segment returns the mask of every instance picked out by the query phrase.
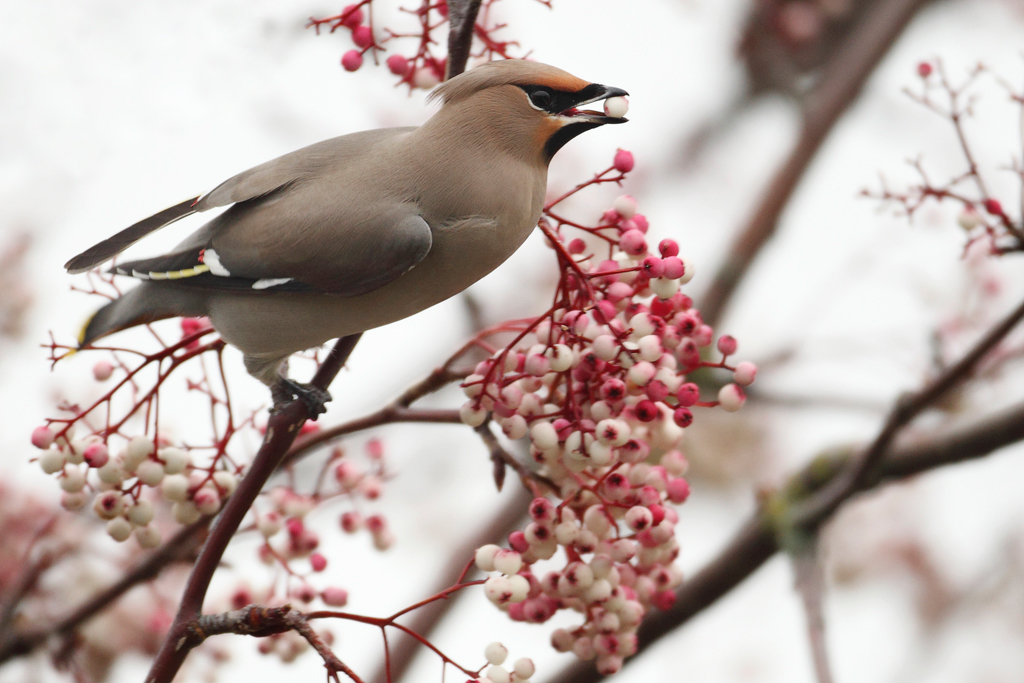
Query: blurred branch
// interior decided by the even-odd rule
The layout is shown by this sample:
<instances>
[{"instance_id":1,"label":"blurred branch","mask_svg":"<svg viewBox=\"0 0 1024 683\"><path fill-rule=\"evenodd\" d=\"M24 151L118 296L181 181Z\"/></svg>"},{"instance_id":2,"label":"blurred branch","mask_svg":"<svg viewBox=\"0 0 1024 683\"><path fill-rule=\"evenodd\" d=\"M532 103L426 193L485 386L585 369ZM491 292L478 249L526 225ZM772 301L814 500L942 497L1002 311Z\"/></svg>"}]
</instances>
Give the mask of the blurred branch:
<instances>
[{"instance_id":1,"label":"blurred branch","mask_svg":"<svg viewBox=\"0 0 1024 683\"><path fill-rule=\"evenodd\" d=\"M983 358L1024 318L1024 301L998 325L993 328L958 362L949 368L917 393L900 397L891 411L882 430L870 446L836 477L809 499L798 504L792 514L793 526L803 529L814 529L848 498L862 487L878 463L885 457L890 445L902 429L927 408L933 405L950 390L969 378Z\"/></svg>"},{"instance_id":2,"label":"blurred branch","mask_svg":"<svg viewBox=\"0 0 1024 683\"><path fill-rule=\"evenodd\" d=\"M537 488L538 484L545 486L556 493L560 490L559 486L549 478L531 470L522 463L502 446L490 428L491 420L489 419L475 429L489 450L491 459L495 466L494 475L496 486L500 492L504 481L505 466L511 467L519 476L524 486L528 486L537 497L541 495Z\"/></svg>"},{"instance_id":3,"label":"blurred branch","mask_svg":"<svg viewBox=\"0 0 1024 683\"><path fill-rule=\"evenodd\" d=\"M171 683L191 649L187 641L190 627L201 615L202 605L211 580L231 539L266 482L283 460L307 417L307 409L300 400L294 400L272 413L267 428L265 439L248 471L218 517L196 562L186 584L179 610L146 678L147 683ZM361 336L357 334L339 339L312 380L312 386L326 390L343 366Z\"/></svg>"},{"instance_id":4,"label":"blurred branch","mask_svg":"<svg viewBox=\"0 0 1024 683\"><path fill-rule=\"evenodd\" d=\"M832 683L833 679L830 668L827 652L823 611L823 601L825 586L825 581L819 555L819 535L815 533L810 543L792 554L792 560L796 588L802 599L807 620L808 633L816 675L818 683Z\"/></svg>"},{"instance_id":5,"label":"blurred branch","mask_svg":"<svg viewBox=\"0 0 1024 683\"><path fill-rule=\"evenodd\" d=\"M678 628L736 587L769 560L780 548L768 511L763 506L748 519L718 556L678 588L676 602L670 610L653 613L640 627L638 653L648 648L664 636ZM980 458L1024 439L1024 402L1001 413L956 430L938 434L914 443L892 448L863 482L857 493L870 490L884 483L897 481L941 467ZM788 487L802 488L813 482L829 482L853 457L849 452L828 460L817 459L791 478ZM594 683L602 679L592 664L579 662L554 679L559 683Z\"/></svg>"},{"instance_id":6,"label":"blurred branch","mask_svg":"<svg viewBox=\"0 0 1024 683\"><path fill-rule=\"evenodd\" d=\"M930 0L891 0L877 3L823 69L820 79L804 104L802 132L790 155L771 181L748 223L735 238L705 295L700 307L704 321L713 327L719 322L732 296L762 248L774 234L779 218L809 165L838 120L856 98L867 79L920 8Z\"/></svg>"},{"instance_id":7,"label":"blurred branch","mask_svg":"<svg viewBox=\"0 0 1024 683\"><path fill-rule=\"evenodd\" d=\"M8 631L0 642L0 663L29 653L52 637L64 638L71 635L76 628L111 605L131 588L154 578L166 567L172 563L194 555L203 533L209 524L211 518L205 518L181 529L160 548L152 553L114 584L94 596L63 619L51 626L19 634Z\"/></svg>"}]
</instances>

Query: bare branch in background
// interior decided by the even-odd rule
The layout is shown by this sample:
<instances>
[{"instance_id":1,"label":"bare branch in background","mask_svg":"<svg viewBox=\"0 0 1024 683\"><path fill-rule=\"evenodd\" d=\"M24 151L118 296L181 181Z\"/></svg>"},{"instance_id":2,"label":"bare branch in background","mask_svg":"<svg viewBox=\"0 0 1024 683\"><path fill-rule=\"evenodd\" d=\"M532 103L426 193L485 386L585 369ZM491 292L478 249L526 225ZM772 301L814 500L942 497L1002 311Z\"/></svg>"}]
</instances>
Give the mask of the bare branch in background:
<instances>
[{"instance_id":1,"label":"bare branch in background","mask_svg":"<svg viewBox=\"0 0 1024 683\"><path fill-rule=\"evenodd\" d=\"M807 622L808 635L811 648L813 661L818 683L832 683L833 679L828 659L823 608L825 580L820 560L818 535L816 532L803 547L791 552L791 560L794 572L794 583L803 603Z\"/></svg>"},{"instance_id":2,"label":"bare branch in background","mask_svg":"<svg viewBox=\"0 0 1024 683\"><path fill-rule=\"evenodd\" d=\"M770 182L752 216L725 252L725 260L719 267L701 302L702 319L713 326L720 321L733 295L756 257L774 234L780 217L807 169L838 120L855 100L864 84L898 37L917 13L930 0L893 0L889 2L878 2L824 68L817 85L808 97L804 107L802 131L794 149Z\"/></svg>"},{"instance_id":3,"label":"bare branch in background","mask_svg":"<svg viewBox=\"0 0 1024 683\"><path fill-rule=\"evenodd\" d=\"M677 591L676 603L668 610L654 613L639 628L638 654L681 626L743 582L781 549L768 512L763 506L748 519L717 557L691 576ZM934 469L983 457L1024 439L1024 402L999 414L949 432L941 433L911 444L901 445L889 451L864 483L861 491L867 491L883 484L903 480ZM852 456L849 452L827 460L816 460L792 477L788 486L804 491L810 485L819 487L833 478ZM602 679L591 663L576 663L554 678L557 683L594 683Z\"/></svg>"}]
</instances>

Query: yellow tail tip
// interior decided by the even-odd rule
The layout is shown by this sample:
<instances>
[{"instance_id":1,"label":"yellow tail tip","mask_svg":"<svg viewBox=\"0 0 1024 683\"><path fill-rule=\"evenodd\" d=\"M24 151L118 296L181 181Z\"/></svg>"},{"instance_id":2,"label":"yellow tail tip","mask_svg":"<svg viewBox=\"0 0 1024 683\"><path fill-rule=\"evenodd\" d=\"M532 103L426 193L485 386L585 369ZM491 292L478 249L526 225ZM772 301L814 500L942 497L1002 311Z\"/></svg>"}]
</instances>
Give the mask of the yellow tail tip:
<instances>
[{"instance_id":1,"label":"yellow tail tip","mask_svg":"<svg viewBox=\"0 0 1024 683\"><path fill-rule=\"evenodd\" d=\"M79 332L77 338L79 349L81 349L84 343L86 337L86 333L90 324L96 315L96 311L86 319ZM75 350L70 352L72 354L78 351Z\"/></svg>"}]
</instances>

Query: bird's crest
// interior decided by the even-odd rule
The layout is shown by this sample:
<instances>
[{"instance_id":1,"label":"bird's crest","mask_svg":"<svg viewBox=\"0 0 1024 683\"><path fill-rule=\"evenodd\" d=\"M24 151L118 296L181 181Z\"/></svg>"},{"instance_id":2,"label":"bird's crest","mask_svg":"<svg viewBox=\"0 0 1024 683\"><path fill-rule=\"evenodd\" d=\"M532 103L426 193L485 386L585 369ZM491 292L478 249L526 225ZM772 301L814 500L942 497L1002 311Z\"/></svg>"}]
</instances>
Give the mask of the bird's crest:
<instances>
[{"instance_id":1,"label":"bird's crest","mask_svg":"<svg viewBox=\"0 0 1024 683\"><path fill-rule=\"evenodd\" d=\"M474 68L449 80L435 88L428 96L428 101L440 100L445 104L457 102L488 88L504 85L543 85L559 91L568 92L577 92L591 84L555 67L532 61L510 59L489 62Z\"/></svg>"}]
</instances>

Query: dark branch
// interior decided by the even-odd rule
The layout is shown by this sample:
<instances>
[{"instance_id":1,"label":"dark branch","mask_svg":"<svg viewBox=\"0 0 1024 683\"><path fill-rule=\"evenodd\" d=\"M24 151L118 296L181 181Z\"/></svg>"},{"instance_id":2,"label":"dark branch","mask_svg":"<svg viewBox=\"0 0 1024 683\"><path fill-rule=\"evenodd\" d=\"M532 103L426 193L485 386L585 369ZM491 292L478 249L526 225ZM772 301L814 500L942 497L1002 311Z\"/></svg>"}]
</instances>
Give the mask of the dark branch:
<instances>
[{"instance_id":1,"label":"dark branch","mask_svg":"<svg viewBox=\"0 0 1024 683\"><path fill-rule=\"evenodd\" d=\"M481 4L481 0L449 0L447 4L450 27L448 42L448 54L445 80L447 80L464 72L470 55L476 20Z\"/></svg>"},{"instance_id":2,"label":"dark branch","mask_svg":"<svg viewBox=\"0 0 1024 683\"><path fill-rule=\"evenodd\" d=\"M271 414L264 441L248 471L218 517L196 562L186 585L178 613L146 679L147 683L171 683L190 650L188 643L188 627L200 617L203 602L211 580L231 539L266 482L282 461L308 416L306 408L301 401L295 400ZM339 339L313 379L312 386L326 390L346 361L361 336L357 334Z\"/></svg>"},{"instance_id":3,"label":"dark branch","mask_svg":"<svg viewBox=\"0 0 1024 683\"><path fill-rule=\"evenodd\" d=\"M934 404L951 389L965 381L972 375L982 360L1024 317L1024 301L998 325L988 332L959 362L948 368L938 377L919 392L899 399L890 413L883 428L872 444L848 467L825 487L807 500L799 504L792 517L794 526L810 529L815 528L852 494L861 489L879 462L883 459L891 444L901 430L923 411Z\"/></svg>"}]
</instances>

